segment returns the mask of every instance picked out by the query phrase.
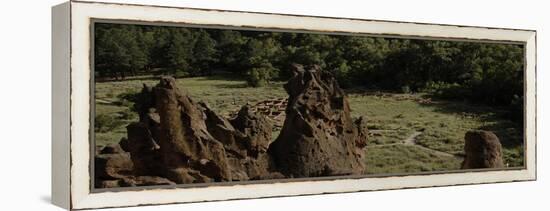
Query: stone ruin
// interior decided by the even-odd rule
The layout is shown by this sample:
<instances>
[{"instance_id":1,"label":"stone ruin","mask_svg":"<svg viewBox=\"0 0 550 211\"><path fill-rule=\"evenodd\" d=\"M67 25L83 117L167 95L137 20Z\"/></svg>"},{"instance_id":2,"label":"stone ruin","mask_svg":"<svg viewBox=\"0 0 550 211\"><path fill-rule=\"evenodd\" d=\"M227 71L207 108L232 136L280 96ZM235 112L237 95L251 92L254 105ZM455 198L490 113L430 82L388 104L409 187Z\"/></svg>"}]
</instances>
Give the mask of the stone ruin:
<instances>
[{"instance_id":1,"label":"stone ruin","mask_svg":"<svg viewBox=\"0 0 550 211\"><path fill-rule=\"evenodd\" d=\"M271 99L263 100L253 105L250 105L249 108L253 113L260 114L272 121L273 126L274 130L280 130L284 123L286 116L286 112L285 112L288 102L288 98L275 98ZM233 119L238 114L238 110L233 112L228 116Z\"/></svg>"},{"instance_id":2,"label":"stone ruin","mask_svg":"<svg viewBox=\"0 0 550 211\"><path fill-rule=\"evenodd\" d=\"M94 161L95 179L95 187L102 188L153 185L167 185L197 183L231 181L239 181L301 177L361 174L366 170L361 161L367 137L365 117L355 121L351 119L349 106L346 96L332 75L315 67L305 70L301 65L293 65L294 75L285 86L289 95L289 102L286 108L286 119L280 136L272 143L272 124L261 112L256 113L247 105L243 106L234 118L227 119L217 114L202 102L195 102L185 91L178 88L174 79L170 77L163 77L155 87L144 86L134 106L139 114L139 121L127 125L127 138L122 139L119 144L106 146L98 151Z\"/></svg>"},{"instance_id":3,"label":"stone ruin","mask_svg":"<svg viewBox=\"0 0 550 211\"><path fill-rule=\"evenodd\" d=\"M461 167L463 169L490 168L500 168L505 167L503 162L502 155L502 147L498 137L492 132L488 131L478 130L480 131L468 131L465 135L465 147L464 145L465 157Z\"/></svg>"}]
</instances>

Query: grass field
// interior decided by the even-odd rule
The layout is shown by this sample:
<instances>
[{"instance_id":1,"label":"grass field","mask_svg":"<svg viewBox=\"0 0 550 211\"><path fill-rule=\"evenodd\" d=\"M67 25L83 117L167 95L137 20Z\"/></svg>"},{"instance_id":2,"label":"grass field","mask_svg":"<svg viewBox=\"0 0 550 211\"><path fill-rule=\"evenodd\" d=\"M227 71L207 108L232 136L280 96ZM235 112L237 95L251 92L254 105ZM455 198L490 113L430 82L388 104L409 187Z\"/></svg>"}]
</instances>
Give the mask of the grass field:
<instances>
[{"instance_id":1,"label":"grass field","mask_svg":"<svg viewBox=\"0 0 550 211\"><path fill-rule=\"evenodd\" d=\"M503 118L505 111L489 107L469 104L465 102L443 101L430 100L425 94L397 94L356 90L347 90L353 117L367 116L370 133L365 160L369 174L391 173L402 173L459 169L462 158L465 132L474 129L486 129L495 132L503 144L505 164L509 166L523 166L523 142L521 126ZM256 88L247 87L245 81L238 78L214 76L210 77L185 78L177 80L178 86L187 91L196 101L204 101L215 111L225 116L247 103L253 104L266 99L288 97L281 83L273 83L266 87ZM96 119L95 129L96 145L101 146L110 143L116 143L127 134L125 127L129 122L137 121L137 114L131 110L132 104L126 97L141 91L142 84L155 85L157 80L140 79L117 82L104 82L96 83Z\"/></svg>"}]
</instances>

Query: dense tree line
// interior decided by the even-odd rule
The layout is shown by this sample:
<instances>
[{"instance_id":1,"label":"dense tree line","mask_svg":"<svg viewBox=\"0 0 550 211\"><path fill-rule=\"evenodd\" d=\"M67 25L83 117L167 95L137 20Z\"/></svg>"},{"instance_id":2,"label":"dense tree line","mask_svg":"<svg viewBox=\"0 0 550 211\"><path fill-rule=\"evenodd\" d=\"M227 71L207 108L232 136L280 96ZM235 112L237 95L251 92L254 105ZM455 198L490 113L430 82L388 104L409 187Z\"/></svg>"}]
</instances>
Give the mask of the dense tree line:
<instances>
[{"instance_id":1,"label":"dense tree line","mask_svg":"<svg viewBox=\"0 0 550 211\"><path fill-rule=\"evenodd\" d=\"M319 65L326 70L332 71L343 87L392 90L407 92L430 92L442 97L457 99L467 99L494 105L511 106L522 109L523 89L523 49L522 45L469 42L382 38L334 35L209 29L111 24L95 24L95 73L97 78L110 78L118 80L137 75L166 74L178 76L196 76L216 74L218 72L230 72L244 76L251 86L262 86L273 80L285 80L289 75L289 64Z\"/></svg>"}]
</instances>

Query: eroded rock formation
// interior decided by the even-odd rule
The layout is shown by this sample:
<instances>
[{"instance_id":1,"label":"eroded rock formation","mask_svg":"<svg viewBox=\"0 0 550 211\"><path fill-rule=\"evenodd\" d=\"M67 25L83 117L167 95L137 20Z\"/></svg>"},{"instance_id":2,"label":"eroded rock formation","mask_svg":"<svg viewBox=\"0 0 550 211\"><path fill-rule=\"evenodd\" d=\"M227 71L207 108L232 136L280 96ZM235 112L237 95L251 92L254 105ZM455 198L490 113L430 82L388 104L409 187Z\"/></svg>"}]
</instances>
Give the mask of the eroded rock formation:
<instances>
[{"instance_id":1,"label":"eroded rock formation","mask_svg":"<svg viewBox=\"0 0 550 211\"><path fill-rule=\"evenodd\" d=\"M136 167L130 157L130 153L123 151L123 147L118 144L108 145L101 149L95 157L94 167L95 171L95 183L96 187L101 188L129 187L136 186L161 185L173 185L175 183L165 178L157 176L139 176L135 173Z\"/></svg>"},{"instance_id":2,"label":"eroded rock formation","mask_svg":"<svg viewBox=\"0 0 550 211\"><path fill-rule=\"evenodd\" d=\"M127 125L127 138L123 138L118 145L110 145L98 150L95 160L96 187L115 187L153 185L161 185L250 180L359 174L364 174L363 155L368 133L365 118L360 118L355 121L351 119L349 106L346 96L332 75L315 67L305 70L301 65L294 65L294 75L284 87L290 95L285 112L287 117L279 137L272 143L272 120L267 119L261 112L256 112L247 105L243 106L233 119L227 119L217 114L204 103L192 100L187 93L176 86L176 81L170 77L163 77L155 87L144 86L136 101L135 108L139 114L139 121Z\"/></svg>"},{"instance_id":3,"label":"eroded rock formation","mask_svg":"<svg viewBox=\"0 0 550 211\"><path fill-rule=\"evenodd\" d=\"M355 124L351 117L349 104L345 93L339 86L336 80L329 72L323 71L317 66L306 69L300 65L293 65L293 77L283 86L290 96L286 110L286 118L281 133L270 147L270 153L273 157L280 171L288 177L307 177L341 175L361 174L365 172L363 157L364 148L366 144L366 125L361 117Z\"/></svg>"},{"instance_id":4,"label":"eroded rock formation","mask_svg":"<svg viewBox=\"0 0 550 211\"><path fill-rule=\"evenodd\" d=\"M502 156L502 147L500 142L497 136L493 133L489 131L468 131L465 135L465 144L464 148L465 152L465 157L462 163L462 169L489 168L500 168L504 167Z\"/></svg>"},{"instance_id":5,"label":"eroded rock formation","mask_svg":"<svg viewBox=\"0 0 550 211\"><path fill-rule=\"evenodd\" d=\"M127 138L121 140L119 145L111 145L99 150L96 160L96 187L110 187L194 183L225 181L241 181L257 179L281 178L285 176L277 172L270 157L267 152L271 139L272 126L266 118L249 111L245 105L234 119L228 120L218 115L205 104L193 101L184 91L177 88L174 79L170 77L163 77L157 86L151 87L144 86L137 98L135 107L139 114L139 122L132 123L127 126Z\"/></svg>"}]
</instances>

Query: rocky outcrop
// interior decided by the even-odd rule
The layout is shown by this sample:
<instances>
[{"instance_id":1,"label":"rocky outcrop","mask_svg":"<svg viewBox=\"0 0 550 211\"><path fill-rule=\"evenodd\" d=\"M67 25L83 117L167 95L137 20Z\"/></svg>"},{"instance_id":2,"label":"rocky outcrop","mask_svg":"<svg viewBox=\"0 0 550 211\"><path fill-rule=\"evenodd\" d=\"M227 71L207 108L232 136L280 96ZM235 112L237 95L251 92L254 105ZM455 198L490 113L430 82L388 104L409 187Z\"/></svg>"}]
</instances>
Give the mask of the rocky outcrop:
<instances>
[{"instance_id":1,"label":"rocky outcrop","mask_svg":"<svg viewBox=\"0 0 550 211\"><path fill-rule=\"evenodd\" d=\"M152 89L155 103L155 108L160 118L160 132L157 138L160 148L160 152L162 160L162 174L169 179L178 183L191 183L195 181L202 181L206 176L214 181L231 181L230 170L227 161L223 144L214 138L208 131L205 121L206 116L203 111L201 106L195 102L184 92L178 89L173 78L163 77L157 86Z\"/></svg>"},{"instance_id":2,"label":"rocky outcrop","mask_svg":"<svg viewBox=\"0 0 550 211\"><path fill-rule=\"evenodd\" d=\"M232 119L227 119L217 114L204 103L192 100L187 93L176 86L176 81L170 77L163 77L155 87L144 86L140 94L136 97L135 108L139 115L139 121L127 125L127 138L123 138L118 145L110 145L97 150L95 170L96 174L96 186L105 188L130 186L161 185L233 181L360 174L364 173L363 156L367 138L366 118L361 117L353 121L350 115L350 109L346 96L332 75L315 66L306 70L301 65L294 65L294 75L285 86L289 95L284 124L278 138L272 143L273 121L247 105L243 106Z\"/></svg>"},{"instance_id":3,"label":"rocky outcrop","mask_svg":"<svg viewBox=\"0 0 550 211\"><path fill-rule=\"evenodd\" d=\"M113 145L109 145L101 149L95 157L94 167L95 173L95 186L98 188L104 188L127 187L140 186L163 185L170 185L175 183L167 179L156 176L136 176L134 163L130 157L130 153L122 151L122 147L117 144Z\"/></svg>"},{"instance_id":4,"label":"rocky outcrop","mask_svg":"<svg viewBox=\"0 0 550 211\"><path fill-rule=\"evenodd\" d=\"M132 174L133 168L133 164L128 153L117 153L115 154L102 154L96 155L94 165L96 179L105 180L114 180L121 179L127 176Z\"/></svg>"},{"instance_id":5,"label":"rocky outcrop","mask_svg":"<svg viewBox=\"0 0 550 211\"><path fill-rule=\"evenodd\" d=\"M272 126L270 122L263 116L259 114L251 112L249 106L245 105L238 113L236 118L230 120L231 124L233 125L236 130L243 134L241 143L245 144L244 148L247 149L247 155L251 155L253 157L257 157L259 154L266 153L268 148L271 143L272 139Z\"/></svg>"},{"instance_id":6,"label":"rocky outcrop","mask_svg":"<svg viewBox=\"0 0 550 211\"><path fill-rule=\"evenodd\" d=\"M465 152L465 157L462 163L462 169L489 168L500 168L504 167L502 156L502 147L498 137L492 132L488 131L468 131L465 135L465 144L464 148Z\"/></svg>"},{"instance_id":7,"label":"rocky outcrop","mask_svg":"<svg viewBox=\"0 0 550 211\"><path fill-rule=\"evenodd\" d=\"M175 185L175 183L165 178L153 176L135 176L129 175L129 176L115 180L99 180L101 181L95 185L99 188L107 188L128 187L146 186L167 185Z\"/></svg>"},{"instance_id":8,"label":"rocky outcrop","mask_svg":"<svg viewBox=\"0 0 550 211\"><path fill-rule=\"evenodd\" d=\"M251 105L247 105L249 112L255 113L263 116L272 121L273 130L280 131L284 123L286 116L285 112L288 100L287 98L275 98L263 100L255 104ZM237 110L230 113L229 116L234 118L240 110Z\"/></svg>"},{"instance_id":9,"label":"rocky outcrop","mask_svg":"<svg viewBox=\"0 0 550 211\"><path fill-rule=\"evenodd\" d=\"M288 177L307 177L341 175L362 174L366 171L363 162L363 148L366 144L366 125L361 117L356 124L351 118L349 104L345 93L339 86L336 80L329 72L323 71L317 66L306 69L300 65L293 65L293 77L283 86L289 95L288 104L286 110L286 118L281 133L270 147L269 152L273 157L280 171Z\"/></svg>"},{"instance_id":10,"label":"rocky outcrop","mask_svg":"<svg viewBox=\"0 0 550 211\"><path fill-rule=\"evenodd\" d=\"M101 181L95 181L98 187L136 186L154 184L180 184L231 181L242 181L254 179L263 179L280 178L285 177L276 171L271 157L266 153L271 141L272 124L265 117L250 112L247 106L243 107L234 119L228 120L218 115L205 104L193 101L184 91L177 88L175 80L170 77L162 77L158 85L152 88L145 86L137 97L135 107L139 114L139 122L132 123L127 126L127 138L120 141L119 146L107 146L98 152L113 152L112 156L125 156L125 163L130 165L125 168L126 175L108 174L109 177L96 177ZM103 165L96 168L96 176L103 173L108 168ZM101 154L96 157L96 162L104 162L99 159L105 156Z\"/></svg>"},{"instance_id":11,"label":"rocky outcrop","mask_svg":"<svg viewBox=\"0 0 550 211\"><path fill-rule=\"evenodd\" d=\"M228 120L218 115L210 109L206 105L201 103L206 116L206 123L208 130L216 140L219 140L224 146L228 163L233 181L244 181L254 179L283 178L281 174L277 173L270 156L266 153L271 142L272 136L272 125L265 117L249 111L248 105L243 106L234 119Z\"/></svg>"}]
</instances>

